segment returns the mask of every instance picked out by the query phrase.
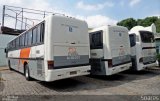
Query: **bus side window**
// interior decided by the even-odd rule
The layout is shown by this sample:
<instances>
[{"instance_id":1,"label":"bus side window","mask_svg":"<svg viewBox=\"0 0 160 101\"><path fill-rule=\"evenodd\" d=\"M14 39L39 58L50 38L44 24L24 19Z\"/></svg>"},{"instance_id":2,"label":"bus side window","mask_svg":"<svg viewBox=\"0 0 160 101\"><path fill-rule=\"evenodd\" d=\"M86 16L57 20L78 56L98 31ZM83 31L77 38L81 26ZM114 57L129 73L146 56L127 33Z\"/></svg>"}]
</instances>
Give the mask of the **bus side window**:
<instances>
[{"instance_id":1,"label":"bus side window","mask_svg":"<svg viewBox=\"0 0 160 101\"><path fill-rule=\"evenodd\" d=\"M28 38L27 33L25 33L25 46L29 45L28 44L27 40L28 42L28 40L27 36Z\"/></svg>"},{"instance_id":2,"label":"bus side window","mask_svg":"<svg viewBox=\"0 0 160 101\"><path fill-rule=\"evenodd\" d=\"M11 49L13 49L13 40L11 43Z\"/></svg>"},{"instance_id":3,"label":"bus side window","mask_svg":"<svg viewBox=\"0 0 160 101\"><path fill-rule=\"evenodd\" d=\"M23 34L22 37L22 46L25 46L25 34Z\"/></svg>"},{"instance_id":4,"label":"bus side window","mask_svg":"<svg viewBox=\"0 0 160 101\"><path fill-rule=\"evenodd\" d=\"M10 44L11 43L7 44L7 48L9 51L10 47Z\"/></svg>"},{"instance_id":5,"label":"bus side window","mask_svg":"<svg viewBox=\"0 0 160 101\"><path fill-rule=\"evenodd\" d=\"M12 48L12 42L10 42L9 45L9 49L7 50L11 50Z\"/></svg>"},{"instance_id":6,"label":"bus side window","mask_svg":"<svg viewBox=\"0 0 160 101\"><path fill-rule=\"evenodd\" d=\"M15 40L13 40L13 49L15 49Z\"/></svg>"},{"instance_id":7,"label":"bus side window","mask_svg":"<svg viewBox=\"0 0 160 101\"><path fill-rule=\"evenodd\" d=\"M19 37L17 37L15 41L16 41L16 48L19 48Z\"/></svg>"},{"instance_id":8,"label":"bus side window","mask_svg":"<svg viewBox=\"0 0 160 101\"><path fill-rule=\"evenodd\" d=\"M27 33L28 35L27 39L28 37L28 46L32 45L32 30L31 30Z\"/></svg>"},{"instance_id":9,"label":"bus side window","mask_svg":"<svg viewBox=\"0 0 160 101\"><path fill-rule=\"evenodd\" d=\"M22 34L19 38L19 47L22 47Z\"/></svg>"},{"instance_id":10,"label":"bus side window","mask_svg":"<svg viewBox=\"0 0 160 101\"><path fill-rule=\"evenodd\" d=\"M12 48L12 42L10 42L9 45L9 50L13 49Z\"/></svg>"},{"instance_id":11,"label":"bus side window","mask_svg":"<svg viewBox=\"0 0 160 101\"><path fill-rule=\"evenodd\" d=\"M35 27L32 31L33 35L32 42L33 45L35 45L37 41L37 27Z\"/></svg>"},{"instance_id":12,"label":"bus side window","mask_svg":"<svg viewBox=\"0 0 160 101\"><path fill-rule=\"evenodd\" d=\"M41 27L42 26L38 25L37 30L37 44L41 43L40 42L40 35Z\"/></svg>"},{"instance_id":13,"label":"bus side window","mask_svg":"<svg viewBox=\"0 0 160 101\"><path fill-rule=\"evenodd\" d=\"M44 31L45 27L43 22L41 25L41 33L40 31L41 35L41 40L40 40L43 44L44 40Z\"/></svg>"}]
</instances>

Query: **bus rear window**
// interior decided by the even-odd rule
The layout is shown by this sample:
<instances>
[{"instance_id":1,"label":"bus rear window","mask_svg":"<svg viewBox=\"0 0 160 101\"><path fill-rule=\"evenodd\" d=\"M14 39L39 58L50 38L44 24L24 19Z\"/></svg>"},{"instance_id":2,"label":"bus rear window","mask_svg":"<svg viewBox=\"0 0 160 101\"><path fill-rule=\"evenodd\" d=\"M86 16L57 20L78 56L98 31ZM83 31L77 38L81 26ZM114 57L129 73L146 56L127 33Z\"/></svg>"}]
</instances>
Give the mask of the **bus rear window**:
<instances>
[{"instance_id":1,"label":"bus rear window","mask_svg":"<svg viewBox=\"0 0 160 101\"><path fill-rule=\"evenodd\" d=\"M102 49L103 48L103 44L102 31L100 31L96 32L90 33L90 48L93 49Z\"/></svg>"},{"instance_id":2,"label":"bus rear window","mask_svg":"<svg viewBox=\"0 0 160 101\"><path fill-rule=\"evenodd\" d=\"M140 33L141 39L143 43L153 43L154 41L154 36L152 32L146 31L140 31Z\"/></svg>"}]
</instances>

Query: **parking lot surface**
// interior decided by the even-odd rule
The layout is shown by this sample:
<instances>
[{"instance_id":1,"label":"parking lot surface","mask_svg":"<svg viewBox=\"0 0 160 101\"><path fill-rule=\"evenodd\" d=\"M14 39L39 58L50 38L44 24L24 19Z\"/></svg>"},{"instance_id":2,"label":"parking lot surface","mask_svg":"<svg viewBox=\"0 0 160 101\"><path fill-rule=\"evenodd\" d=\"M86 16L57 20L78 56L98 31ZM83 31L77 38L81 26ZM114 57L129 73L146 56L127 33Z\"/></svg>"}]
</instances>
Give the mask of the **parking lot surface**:
<instances>
[{"instance_id":1,"label":"parking lot surface","mask_svg":"<svg viewBox=\"0 0 160 101\"><path fill-rule=\"evenodd\" d=\"M160 68L156 67L137 72L128 72L130 71L120 73L112 76L81 76L62 80L51 82L43 82L34 80L30 81L26 81L25 77L21 74L15 71L11 71L5 68L0 70L1 77L0 82L0 95L51 95L160 95Z\"/></svg>"}]
</instances>

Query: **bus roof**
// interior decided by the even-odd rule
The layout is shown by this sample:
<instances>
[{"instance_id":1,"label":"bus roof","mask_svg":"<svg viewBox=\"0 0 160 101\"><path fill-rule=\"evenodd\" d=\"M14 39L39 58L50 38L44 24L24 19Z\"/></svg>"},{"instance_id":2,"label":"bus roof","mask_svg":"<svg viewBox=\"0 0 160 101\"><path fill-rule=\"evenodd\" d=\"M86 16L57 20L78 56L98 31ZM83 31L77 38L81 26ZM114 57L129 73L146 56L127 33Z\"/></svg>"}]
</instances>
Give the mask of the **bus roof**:
<instances>
[{"instance_id":1,"label":"bus roof","mask_svg":"<svg viewBox=\"0 0 160 101\"><path fill-rule=\"evenodd\" d=\"M150 26L146 27L140 26L136 26L132 28L129 32L130 33L135 33L135 34L140 31L148 31L154 33L156 33L156 28L154 23Z\"/></svg>"},{"instance_id":2,"label":"bus roof","mask_svg":"<svg viewBox=\"0 0 160 101\"><path fill-rule=\"evenodd\" d=\"M68 18L80 21L87 23L85 21L77 19L72 17L67 16L60 14L62 15L58 14L52 14L46 17L41 21L32 27L20 34L15 38L10 41L9 42L9 43L16 39L18 37L19 37L24 33L25 33L30 30L33 29L33 28L41 23L46 20L54 17L63 18Z\"/></svg>"},{"instance_id":3,"label":"bus roof","mask_svg":"<svg viewBox=\"0 0 160 101\"><path fill-rule=\"evenodd\" d=\"M122 28L128 30L126 27L113 25L112 26L110 25L104 25L106 26L102 26L100 27L94 28L91 30L89 30L89 32L93 32L101 30L107 30L107 28Z\"/></svg>"}]
</instances>

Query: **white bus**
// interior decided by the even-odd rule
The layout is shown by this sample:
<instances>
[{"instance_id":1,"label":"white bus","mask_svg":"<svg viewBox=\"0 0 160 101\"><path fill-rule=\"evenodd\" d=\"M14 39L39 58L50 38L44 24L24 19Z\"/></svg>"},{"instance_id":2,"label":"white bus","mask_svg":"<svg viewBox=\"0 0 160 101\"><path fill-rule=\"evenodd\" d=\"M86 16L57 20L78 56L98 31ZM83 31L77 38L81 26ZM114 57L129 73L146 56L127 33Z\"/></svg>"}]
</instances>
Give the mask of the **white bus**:
<instances>
[{"instance_id":1,"label":"white bus","mask_svg":"<svg viewBox=\"0 0 160 101\"><path fill-rule=\"evenodd\" d=\"M147 29L141 26L136 26L132 28L129 33L130 40L131 46L132 63L132 68L130 69L138 71L141 70L145 69L147 67L155 66L156 64L156 48L154 39L154 35L151 31L147 31Z\"/></svg>"},{"instance_id":2,"label":"white bus","mask_svg":"<svg viewBox=\"0 0 160 101\"><path fill-rule=\"evenodd\" d=\"M131 65L131 61L130 46L128 33L128 29L124 27L120 26L101 26L103 27L96 28L90 31L89 30L90 42L91 56L90 60L91 66L91 74L94 75L110 75L118 73L129 69Z\"/></svg>"},{"instance_id":3,"label":"white bus","mask_svg":"<svg viewBox=\"0 0 160 101\"><path fill-rule=\"evenodd\" d=\"M88 31L88 27L86 22L73 18L64 16L56 15L52 15L46 18L40 23L36 25L30 29L21 34L16 38L10 42L9 43L7 49L7 54L9 67L24 74L28 81L31 77L32 78L43 81L53 81L61 79L90 74L90 64L89 66L90 49Z\"/></svg>"}]
</instances>

